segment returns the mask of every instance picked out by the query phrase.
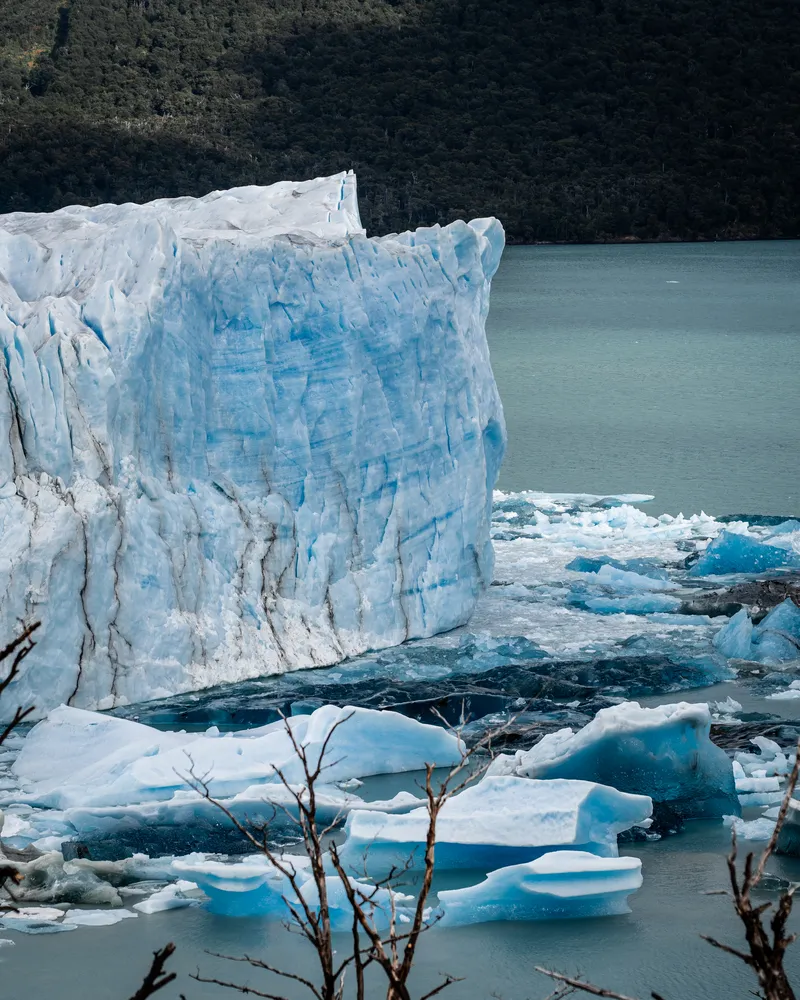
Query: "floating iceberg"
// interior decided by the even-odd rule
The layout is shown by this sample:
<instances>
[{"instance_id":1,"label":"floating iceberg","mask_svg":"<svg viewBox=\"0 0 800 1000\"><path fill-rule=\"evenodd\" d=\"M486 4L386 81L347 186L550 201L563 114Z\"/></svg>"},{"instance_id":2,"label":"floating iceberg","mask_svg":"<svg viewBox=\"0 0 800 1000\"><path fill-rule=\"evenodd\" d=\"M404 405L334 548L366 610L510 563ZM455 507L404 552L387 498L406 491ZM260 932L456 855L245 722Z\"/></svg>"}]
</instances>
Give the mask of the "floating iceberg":
<instances>
[{"instance_id":1,"label":"floating iceberg","mask_svg":"<svg viewBox=\"0 0 800 1000\"><path fill-rule=\"evenodd\" d=\"M179 880L175 883L168 885L154 893L140 902L133 904L133 908L139 912L146 915L177 909L200 905L201 901L197 896L188 895L197 889L197 884L184 880Z\"/></svg>"},{"instance_id":2,"label":"floating iceberg","mask_svg":"<svg viewBox=\"0 0 800 1000\"><path fill-rule=\"evenodd\" d=\"M640 594L644 593L673 590L677 588L677 584L667 579L646 575L627 569L620 568L609 563L605 563L594 572L586 575L596 579L596 582L618 593Z\"/></svg>"},{"instance_id":3,"label":"floating iceberg","mask_svg":"<svg viewBox=\"0 0 800 1000\"><path fill-rule=\"evenodd\" d=\"M788 754L784 752L778 743L765 737L760 736L750 739L751 743L758 748L759 752L737 751L734 756L734 773L739 777L744 776L756 778L763 778L775 776L784 776L790 773L795 761L794 754Z\"/></svg>"},{"instance_id":4,"label":"floating iceberg","mask_svg":"<svg viewBox=\"0 0 800 1000\"><path fill-rule=\"evenodd\" d=\"M279 769L288 781L302 783L304 773L282 720L260 728L222 735L215 728L204 733L164 733L139 723L63 706L32 728L13 767L25 790L24 799L32 804L63 810L163 802L190 791L185 778L192 766L198 775L206 775L213 796L225 798L250 792L259 784L280 785ZM286 720L296 741L304 746L311 767L316 765L322 746L327 742L325 781L331 782L380 773L391 773L421 769L427 762L446 767L461 760L461 748L456 737L441 727L423 724L397 713L329 705ZM337 802L340 806L348 797L339 792Z\"/></svg>"},{"instance_id":5,"label":"floating iceberg","mask_svg":"<svg viewBox=\"0 0 800 1000\"><path fill-rule=\"evenodd\" d=\"M208 907L212 912L229 916L270 916L280 919L288 918L288 912L284 899L291 894L291 887L288 879L262 854L248 856L232 863L208 858L203 854L194 854L174 861L174 868L179 873L184 874L199 886L208 898ZM306 857L288 857L282 858L300 874L310 866L310 860Z\"/></svg>"},{"instance_id":6,"label":"floating iceberg","mask_svg":"<svg viewBox=\"0 0 800 1000\"><path fill-rule=\"evenodd\" d=\"M137 917L137 914L126 909L106 910L74 909L66 912L63 922L65 925L84 926L94 927L99 926L111 926L125 919Z\"/></svg>"},{"instance_id":7,"label":"floating iceberg","mask_svg":"<svg viewBox=\"0 0 800 1000\"><path fill-rule=\"evenodd\" d=\"M746 821L739 817L725 816L723 821L732 828L738 839L754 842L768 841L773 834L776 824L775 819L765 816L761 816L753 820Z\"/></svg>"},{"instance_id":8,"label":"floating iceberg","mask_svg":"<svg viewBox=\"0 0 800 1000\"><path fill-rule=\"evenodd\" d=\"M800 553L791 548L787 548L748 534L723 531L708 546L690 570L690 576L724 575L738 573L760 573L771 570L788 569L800 569Z\"/></svg>"},{"instance_id":9,"label":"floating iceberg","mask_svg":"<svg viewBox=\"0 0 800 1000\"><path fill-rule=\"evenodd\" d=\"M780 604L772 608L758 625L754 626L746 609L739 610L717 634L713 641L716 648L726 656L762 662L780 663L800 658L800 608L788 597Z\"/></svg>"},{"instance_id":10,"label":"floating iceberg","mask_svg":"<svg viewBox=\"0 0 800 1000\"><path fill-rule=\"evenodd\" d=\"M623 614L646 615L677 612L681 605L680 599L662 594L643 594L627 597L616 598L606 597L588 598L584 603L589 610L597 614Z\"/></svg>"},{"instance_id":11,"label":"floating iceberg","mask_svg":"<svg viewBox=\"0 0 800 1000\"><path fill-rule=\"evenodd\" d=\"M604 858L582 851L556 851L544 855L536 860L491 871L482 883L458 889L440 891L438 895L443 912L441 926L457 926L497 920L534 920L608 916L629 912L627 897L642 885L641 862L638 858L624 857Z\"/></svg>"},{"instance_id":12,"label":"floating iceberg","mask_svg":"<svg viewBox=\"0 0 800 1000\"><path fill-rule=\"evenodd\" d=\"M207 858L199 854L175 860L175 871L186 873L202 890L208 898L207 907L211 912L228 916L263 916L283 921L291 919L291 906L297 912L302 912L299 901L288 878L263 855L252 855L231 863ZM412 897L352 879L349 884L355 889L362 904L378 929L388 927L393 906L401 921L407 914ZM329 915L334 931L351 931L353 922L353 911L341 880L338 876L327 876L325 881ZM319 911L319 890L310 873L309 857L283 855L280 862L296 873L300 896L311 909Z\"/></svg>"},{"instance_id":13,"label":"floating iceberg","mask_svg":"<svg viewBox=\"0 0 800 1000\"><path fill-rule=\"evenodd\" d=\"M529 861L560 847L572 847L602 856L617 856L617 834L647 821L653 808L648 797L627 794L606 786L585 781L537 781L511 776L488 776L447 801L438 816L435 858L438 869L462 868L487 870L501 866ZM363 871L365 859L371 876L397 865L421 866L429 820L428 808L419 807L403 815L357 810L350 813L345 825L346 840L339 853L343 864L355 872Z\"/></svg>"},{"instance_id":14,"label":"floating iceberg","mask_svg":"<svg viewBox=\"0 0 800 1000\"><path fill-rule=\"evenodd\" d=\"M753 630L753 624L746 609L742 608L722 627L713 640L714 647L727 658L749 659L751 654Z\"/></svg>"},{"instance_id":15,"label":"floating iceberg","mask_svg":"<svg viewBox=\"0 0 800 1000\"><path fill-rule=\"evenodd\" d=\"M783 826L778 836L777 851L784 854L800 856L800 801L792 797L789 803Z\"/></svg>"},{"instance_id":16,"label":"floating iceberg","mask_svg":"<svg viewBox=\"0 0 800 1000\"><path fill-rule=\"evenodd\" d=\"M7 911L0 913L0 928L11 931L16 931L27 934L47 934L75 930L78 926L74 923L66 923L61 919L64 915L64 911L54 907L20 907L12 911Z\"/></svg>"},{"instance_id":17,"label":"floating iceberg","mask_svg":"<svg viewBox=\"0 0 800 1000\"><path fill-rule=\"evenodd\" d=\"M466 621L492 573L490 522L492 491L504 449L505 429L484 333L491 281L503 249L503 229L495 219L368 239L359 222L354 175L339 176L135 205L66 208L50 215L14 214L0 217L0 436L9 444L0 451L0 636L10 637L22 617L42 617L38 643L5 707L33 703L41 713L63 701L80 707L106 708L290 669L330 664L353 654L450 629Z\"/></svg>"},{"instance_id":18,"label":"floating iceberg","mask_svg":"<svg viewBox=\"0 0 800 1000\"><path fill-rule=\"evenodd\" d=\"M187 781L190 769L205 777L211 793L241 822L271 822L275 828L292 825L288 814L296 811L295 792L305 795L303 771L282 720L259 728L224 734L213 728L205 733L164 733L142 724L63 706L33 727L16 759L13 770L20 785L8 794L21 814L12 814L18 834L16 847L34 843L48 850L59 849L64 839L116 845L119 852L143 852L151 855L202 850L235 851L241 836L215 804L202 797ZM318 819L324 824L340 822L350 810L408 811L422 801L410 792L399 792L393 799L369 802L334 785L365 775L420 770L428 763L447 767L461 760L462 746L453 734L441 727L423 724L394 712L324 706L312 713L287 719L294 737L303 747L312 768L327 741L324 780L316 789ZM66 867L57 876L59 886L88 890L89 873ZM280 781L279 770L289 782L288 788ZM86 902L111 902L99 897Z\"/></svg>"},{"instance_id":19,"label":"floating iceberg","mask_svg":"<svg viewBox=\"0 0 800 1000\"><path fill-rule=\"evenodd\" d=\"M739 812L733 773L727 755L709 740L711 716L707 705L683 703L643 709L637 702L627 702L600 710L593 720L577 733L568 728L546 735L531 750L498 756L492 763L489 774L512 774L541 779L561 778L600 782L626 792L650 796L655 803L666 805L683 818L714 817Z\"/></svg>"}]
</instances>

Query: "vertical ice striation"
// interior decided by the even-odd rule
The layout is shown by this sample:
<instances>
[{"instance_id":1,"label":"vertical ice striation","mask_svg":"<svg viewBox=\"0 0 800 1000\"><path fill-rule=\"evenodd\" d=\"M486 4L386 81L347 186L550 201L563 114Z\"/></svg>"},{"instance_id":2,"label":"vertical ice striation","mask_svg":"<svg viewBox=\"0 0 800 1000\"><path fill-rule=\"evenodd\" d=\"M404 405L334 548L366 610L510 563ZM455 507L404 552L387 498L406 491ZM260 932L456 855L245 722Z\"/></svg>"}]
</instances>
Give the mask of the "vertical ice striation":
<instances>
[{"instance_id":1,"label":"vertical ice striation","mask_svg":"<svg viewBox=\"0 0 800 1000\"><path fill-rule=\"evenodd\" d=\"M503 249L503 230L495 219L368 239L360 225L352 173L300 183L283 183L138 205L73 207L48 215L0 216L0 636L10 637L19 618L42 618L41 638L16 689L17 700L34 700L39 711L62 702L85 707L106 707L278 671L331 663L350 655L463 624L491 576L490 505L505 441L503 415L490 366L484 329L491 280Z\"/></svg>"}]
</instances>

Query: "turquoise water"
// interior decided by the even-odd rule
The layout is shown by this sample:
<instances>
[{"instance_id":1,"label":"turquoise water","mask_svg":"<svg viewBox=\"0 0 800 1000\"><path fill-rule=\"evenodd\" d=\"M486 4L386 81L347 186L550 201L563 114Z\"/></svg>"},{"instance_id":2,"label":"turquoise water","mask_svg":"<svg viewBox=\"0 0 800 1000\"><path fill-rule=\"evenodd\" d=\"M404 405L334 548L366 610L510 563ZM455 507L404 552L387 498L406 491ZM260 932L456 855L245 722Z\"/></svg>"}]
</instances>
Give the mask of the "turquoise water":
<instances>
[{"instance_id":1,"label":"turquoise water","mask_svg":"<svg viewBox=\"0 0 800 1000\"><path fill-rule=\"evenodd\" d=\"M514 247L507 249L494 283L488 328L492 362L506 413L509 445L499 484L502 489L603 493L635 492L656 494L652 512L800 514L800 241L743 243L612 246Z\"/></svg>"}]
</instances>

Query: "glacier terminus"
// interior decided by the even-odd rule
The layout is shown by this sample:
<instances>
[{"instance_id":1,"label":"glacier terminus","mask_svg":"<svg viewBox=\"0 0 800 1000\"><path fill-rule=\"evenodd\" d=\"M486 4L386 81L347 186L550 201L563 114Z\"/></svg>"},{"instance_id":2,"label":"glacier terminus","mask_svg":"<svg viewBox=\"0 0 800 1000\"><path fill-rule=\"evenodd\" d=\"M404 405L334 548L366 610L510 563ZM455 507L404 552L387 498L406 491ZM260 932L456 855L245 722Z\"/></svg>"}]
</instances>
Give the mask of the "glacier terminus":
<instances>
[{"instance_id":1,"label":"glacier terminus","mask_svg":"<svg viewBox=\"0 0 800 1000\"><path fill-rule=\"evenodd\" d=\"M0 216L0 633L12 636L20 619L42 619L38 642L7 705L34 703L40 715L60 703L98 710L285 670L330 664L355 654L447 630L465 622L492 576L491 495L505 447L505 425L484 336L490 285L505 244L501 223L491 218L369 239L360 223L353 173L332 177L152 202Z\"/></svg>"}]
</instances>

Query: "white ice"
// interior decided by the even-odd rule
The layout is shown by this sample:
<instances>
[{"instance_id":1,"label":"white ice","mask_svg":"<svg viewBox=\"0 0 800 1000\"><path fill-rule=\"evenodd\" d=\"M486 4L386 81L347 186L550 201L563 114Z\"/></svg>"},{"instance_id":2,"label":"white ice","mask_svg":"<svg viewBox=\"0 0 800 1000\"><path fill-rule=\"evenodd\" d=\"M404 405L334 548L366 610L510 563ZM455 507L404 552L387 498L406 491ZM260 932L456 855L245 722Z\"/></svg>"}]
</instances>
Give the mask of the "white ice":
<instances>
[{"instance_id":1,"label":"white ice","mask_svg":"<svg viewBox=\"0 0 800 1000\"><path fill-rule=\"evenodd\" d=\"M585 781L554 780L539 781L513 776L489 776L446 801L437 820L436 868L477 868L485 871L503 865L531 860L558 847L577 847L604 856L617 856L617 834L649 819L653 805L647 796L626 794L608 786ZM372 811L356 810L350 813L345 825L346 840L340 852L343 863L355 872L362 870L365 857L370 875L409 861L414 867L422 865L429 818L427 808L421 806L407 813L393 815Z\"/></svg>"},{"instance_id":2,"label":"white ice","mask_svg":"<svg viewBox=\"0 0 800 1000\"><path fill-rule=\"evenodd\" d=\"M196 895L188 895L198 888L195 883L179 880L178 882L166 886L140 902L133 904L133 908L142 914L149 915L160 912L200 905L201 901Z\"/></svg>"},{"instance_id":3,"label":"white ice","mask_svg":"<svg viewBox=\"0 0 800 1000\"><path fill-rule=\"evenodd\" d=\"M170 801L175 805L198 800L185 779L191 769L207 778L212 795L223 798L241 795L250 800L257 798L258 785L280 785L279 770L290 783L304 780L301 766L283 721L255 729L222 735L215 728L203 733L164 733L141 724L63 706L33 727L13 767L24 789L18 800L62 810L78 810ZM446 767L461 759L458 738L441 727L422 724L396 712L330 706L286 720L296 741L304 746L311 767L315 766L323 746L327 743L324 778L327 783L366 775L416 770L430 763ZM339 804L360 799L331 787L332 798ZM272 789L261 799L284 795L284 790Z\"/></svg>"},{"instance_id":4,"label":"white ice","mask_svg":"<svg viewBox=\"0 0 800 1000\"><path fill-rule=\"evenodd\" d=\"M94 927L99 926L111 926L125 919L137 917L137 914L126 909L109 909L99 910L73 909L66 912L63 923L69 925Z\"/></svg>"},{"instance_id":5,"label":"white ice","mask_svg":"<svg viewBox=\"0 0 800 1000\"><path fill-rule=\"evenodd\" d=\"M795 759L794 754L786 754L777 743L765 737L760 736L750 739L751 744L758 748L758 754L747 751L737 751L734 756L734 768L741 768L741 777L765 778L775 776L784 776L790 773Z\"/></svg>"}]
</instances>

